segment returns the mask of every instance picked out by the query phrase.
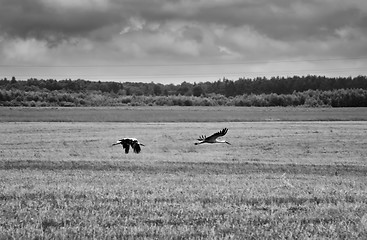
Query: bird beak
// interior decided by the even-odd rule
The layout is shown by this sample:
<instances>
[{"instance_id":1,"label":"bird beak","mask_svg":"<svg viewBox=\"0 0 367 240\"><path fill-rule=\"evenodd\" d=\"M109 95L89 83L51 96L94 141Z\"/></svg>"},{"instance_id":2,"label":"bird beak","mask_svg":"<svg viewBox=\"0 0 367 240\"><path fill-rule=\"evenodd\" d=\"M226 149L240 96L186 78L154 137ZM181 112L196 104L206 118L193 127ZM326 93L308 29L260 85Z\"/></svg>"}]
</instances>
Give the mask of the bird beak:
<instances>
[{"instance_id":1,"label":"bird beak","mask_svg":"<svg viewBox=\"0 0 367 240\"><path fill-rule=\"evenodd\" d=\"M140 143L139 145L144 146L146 145Z\"/></svg>"},{"instance_id":2,"label":"bird beak","mask_svg":"<svg viewBox=\"0 0 367 240\"><path fill-rule=\"evenodd\" d=\"M230 145L232 145L228 142L225 142Z\"/></svg>"}]
</instances>

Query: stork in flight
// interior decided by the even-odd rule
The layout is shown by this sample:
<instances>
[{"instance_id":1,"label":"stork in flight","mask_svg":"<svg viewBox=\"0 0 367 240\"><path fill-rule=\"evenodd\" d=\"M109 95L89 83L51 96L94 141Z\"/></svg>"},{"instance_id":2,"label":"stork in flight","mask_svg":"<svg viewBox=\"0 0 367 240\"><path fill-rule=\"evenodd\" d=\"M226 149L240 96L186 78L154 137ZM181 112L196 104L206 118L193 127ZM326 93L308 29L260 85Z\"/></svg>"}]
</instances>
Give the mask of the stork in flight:
<instances>
[{"instance_id":1,"label":"stork in flight","mask_svg":"<svg viewBox=\"0 0 367 240\"><path fill-rule=\"evenodd\" d=\"M115 144L111 145L114 146L120 144L121 144L124 149L126 154L129 153L130 145L135 153L140 153L141 149L140 145L141 146L146 146L143 144L139 143L137 139L135 138L125 138L118 140Z\"/></svg>"},{"instance_id":2,"label":"stork in flight","mask_svg":"<svg viewBox=\"0 0 367 240\"><path fill-rule=\"evenodd\" d=\"M217 138L224 136L227 132L228 130L229 129L225 128L224 129L208 137L207 137L204 135L201 136L196 140L201 141L194 144L197 145L205 143L222 143L231 144L225 140L218 140Z\"/></svg>"}]
</instances>

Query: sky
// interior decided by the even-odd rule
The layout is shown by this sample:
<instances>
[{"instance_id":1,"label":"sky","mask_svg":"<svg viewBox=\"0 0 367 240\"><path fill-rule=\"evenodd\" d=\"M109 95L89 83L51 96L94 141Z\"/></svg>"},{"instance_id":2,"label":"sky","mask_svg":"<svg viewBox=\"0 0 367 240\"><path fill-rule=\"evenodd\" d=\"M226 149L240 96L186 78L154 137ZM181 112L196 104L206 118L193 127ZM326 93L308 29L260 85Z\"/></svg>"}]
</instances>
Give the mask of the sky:
<instances>
[{"instance_id":1,"label":"sky","mask_svg":"<svg viewBox=\"0 0 367 240\"><path fill-rule=\"evenodd\" d=\"M330 77L367 75L367 0L362 0L0 0L0 78L26 80L30 78L45 79L82 79L95 81L142 82L171 83L216 81L224 78L234 80L245 78L303 75L320 75Z\"/></svg>"}]
</instances>

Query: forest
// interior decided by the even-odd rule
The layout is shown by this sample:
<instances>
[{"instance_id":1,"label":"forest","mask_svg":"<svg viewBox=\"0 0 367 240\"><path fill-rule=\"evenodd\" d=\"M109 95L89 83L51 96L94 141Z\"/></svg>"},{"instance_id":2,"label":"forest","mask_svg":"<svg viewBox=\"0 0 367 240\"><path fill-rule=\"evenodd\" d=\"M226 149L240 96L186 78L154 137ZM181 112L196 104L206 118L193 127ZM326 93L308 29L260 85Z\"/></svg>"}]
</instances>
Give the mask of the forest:
<instances>
[{"instance_id":1,"label":"forest","mask_svg":"<svg viewBox=\"0 0 367 240\"><path fill-rule=\"evenodd\" d=\"M367 107L367 76L329 78L331 77L307 75L308 76L276 77L269 78L261 77L252 79L246 78L241 78L237 80L230 80L225 78L210 82L171 84L131 82L112 82L92 81L80 79L72 80L37 79L33 78L26 80L18 80L14 77L10 80L4 78L0 80L0 106L24 106L37 107L60 106L66 107L79 106L123 106L127 105L136 106L172 106L176 105L181 106L294 106L317 107Z\"/></svg>"}]
</instances>

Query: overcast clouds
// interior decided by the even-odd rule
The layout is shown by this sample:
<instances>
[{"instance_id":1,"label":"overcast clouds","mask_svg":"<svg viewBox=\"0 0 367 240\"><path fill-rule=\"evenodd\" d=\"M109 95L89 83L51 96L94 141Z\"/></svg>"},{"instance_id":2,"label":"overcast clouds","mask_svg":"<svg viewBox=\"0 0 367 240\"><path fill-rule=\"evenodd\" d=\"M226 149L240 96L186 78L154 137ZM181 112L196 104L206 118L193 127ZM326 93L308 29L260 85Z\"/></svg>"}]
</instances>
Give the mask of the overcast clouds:
<instances>
[{"instance_id":1,"label":"overcast clouds","mask_svg":"<svg viewBox=\"0 0 367 240\"><path fill-rule=\"evenodd\" d=\"M234 79L240 77L317 74L326 75L367 75L367 1L361 0L165 0L0 0L0 78L15 76L19 79L26 79L32 77L61 79L70 78L74 79L79 78L98 80L175 82L216 80L223 77Z\"/></svg>"}]
</instances>

